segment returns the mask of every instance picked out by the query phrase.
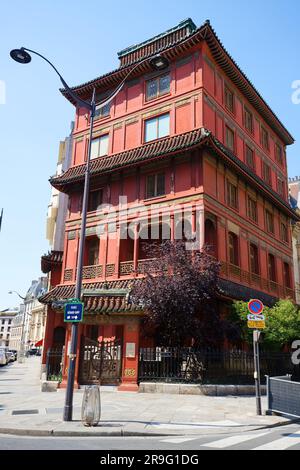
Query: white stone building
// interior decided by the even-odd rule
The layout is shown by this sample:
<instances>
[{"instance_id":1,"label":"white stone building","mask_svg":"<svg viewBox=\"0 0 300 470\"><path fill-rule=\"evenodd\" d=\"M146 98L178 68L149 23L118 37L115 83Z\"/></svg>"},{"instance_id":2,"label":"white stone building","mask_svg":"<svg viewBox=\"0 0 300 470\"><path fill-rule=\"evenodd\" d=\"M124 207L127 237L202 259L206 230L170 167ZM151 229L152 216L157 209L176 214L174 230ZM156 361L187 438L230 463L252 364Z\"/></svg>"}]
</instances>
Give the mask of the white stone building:
<instances>
[{"instance_id":1,"label":"white stone building","mask_svg":"<svg viewBox=\"0 0 300 470\"><path fill-rule=\"evenodd\" d=\"M18 308L15 308L11 309L6 309L2 311L0 311L0 347L7 347L10 345L10 341L12 329L12 324L15 317L18 314L19 310Z\"/></svg>"}]
</instances>

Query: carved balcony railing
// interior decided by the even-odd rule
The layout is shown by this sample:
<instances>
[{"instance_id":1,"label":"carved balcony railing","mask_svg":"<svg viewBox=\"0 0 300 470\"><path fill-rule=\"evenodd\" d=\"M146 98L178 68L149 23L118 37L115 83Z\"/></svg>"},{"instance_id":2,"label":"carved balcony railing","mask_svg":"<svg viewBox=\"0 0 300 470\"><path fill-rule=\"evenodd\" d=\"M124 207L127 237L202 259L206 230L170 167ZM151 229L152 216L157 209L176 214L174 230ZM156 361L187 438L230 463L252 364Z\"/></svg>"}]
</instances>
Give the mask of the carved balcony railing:
<instances>
[{"instance_id":1,"label":"carved balcony railing","mask_svg":"<svg viewBox=\"0 0 300 470\"><path fill-rule=\"evenodd\" d=\"M106 276L109 277L114 275L115 273L115 264L107 264L106 267Z\"/></svg>"},{"instance_id":2,"label":"carved balcony railing","mask_svg":"<svg viewBox=\"0 0 300 470\"><path fill-rule=\"evenodd\" d=\"M73 280L73 269L65 269L64 274L64 281L68 282Z\"/></svg>"},{"instance_id":3,"label":"carved balcony railing","mask_svg":"<svg viewBox=\"0 0 300 470\"><path fill-rule=\"evenodd\" d=\"M120 262L120 276L129 275L133 273L134 271L134 265L133 261L123 261L125 262Z\"/></svg>"},{"instance_id":4,"label":"carved balcony railing","mask_svg":"<svg viewBox=\"0 0 300 470\"><path fill-rule=\"evenodd\" d=\"M221 266L220 275L235 282L239 281L241 284L245 284L257 289L260 289L272 295L276 296L280 298L288 297L295 298L295 291L292 289L281 285L273 281L263 278L257 274L253 273L243 270L238 266L233 265L225 262L221 262Z\"/></svg>"},{"instance_id":5,"label":"carved balcony railing","mask_svg":"<svg viewBox=\"0 0 300 470\"><path fill-rule=\"evenodd\" d=\"M152 265L152 269L151 267L152 263L156 260L152 258L148 258L150 259L144 259L138 260L138 272L139 274L143 274L150 270L152 272L156 271L155 270L155 269Z\"/></svg>"},{"instance_id":6,"label":"carved balcony railing","mask_svg":"<svg viewBox=\"0 0 300 470\"><path fill-rule=\"evenodd\" d=\"M95 279L101 277L103 273L103 269L102 265L88 265L90 266L85 266L83 267L82 278L85 279Z\"/></svg>"}]
</instances>

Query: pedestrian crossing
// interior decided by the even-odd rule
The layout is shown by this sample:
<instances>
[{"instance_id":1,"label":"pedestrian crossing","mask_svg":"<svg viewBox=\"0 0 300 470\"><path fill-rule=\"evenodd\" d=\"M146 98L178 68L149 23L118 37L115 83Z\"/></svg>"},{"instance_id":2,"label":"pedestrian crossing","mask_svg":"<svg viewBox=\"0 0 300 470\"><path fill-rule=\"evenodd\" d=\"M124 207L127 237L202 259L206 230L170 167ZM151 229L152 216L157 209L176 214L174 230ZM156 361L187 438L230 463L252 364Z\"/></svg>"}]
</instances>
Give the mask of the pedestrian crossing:
<instances>
[{"instance_id":1,"label":"pedestrian crossing","mask_svg":"<svg viewBox=\"0 0 300 470\"><path fill-rule=\"evenodd\" d=\"M205 443L203 437L200 438L195 436L170 437L166 439L161 440L161 442L170 444L175 446L176 445L191 443L193 449L199 448L199 450L206 449L224 450L228 449L232 450L237 449L243 450L244 449L257 451L264 450L287 450L293 448L300 450L300 431L292 432L286 430L282 427L279 432L278 428L276 431L268 430L257 432L251 432L232 435L224 438L220 437L216 439L216 435L212 441L208 441L205 437ZM199 444L194 441L200 441Z\"/></svg>"}]
</instances>

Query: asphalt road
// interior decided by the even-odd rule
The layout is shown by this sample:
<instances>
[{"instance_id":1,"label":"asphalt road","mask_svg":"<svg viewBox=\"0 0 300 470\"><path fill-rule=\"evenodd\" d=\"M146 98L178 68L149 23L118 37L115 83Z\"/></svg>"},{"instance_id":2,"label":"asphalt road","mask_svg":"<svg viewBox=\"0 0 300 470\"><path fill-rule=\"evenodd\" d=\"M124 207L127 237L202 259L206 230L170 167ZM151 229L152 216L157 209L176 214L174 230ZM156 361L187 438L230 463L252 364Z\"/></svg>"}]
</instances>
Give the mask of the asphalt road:
<instances>
[{"instance_id":1,"label":"asphalt road","mask_svg":"<svg viewBox=\"0 0 300 470\"><path fill-rule=\"evenodd\" d=\"M0 435L0 450L110 450L150 450L154 451L165 450L171 451L182 450L195 450L195 451L208 450L300 450L300 425L292 424L285 426L280 426L276 428L249 432L248 433L222 434L197 437L193 436L135 437L63 437L29 437L5 435Z\"/></svg>"}]
</instances>

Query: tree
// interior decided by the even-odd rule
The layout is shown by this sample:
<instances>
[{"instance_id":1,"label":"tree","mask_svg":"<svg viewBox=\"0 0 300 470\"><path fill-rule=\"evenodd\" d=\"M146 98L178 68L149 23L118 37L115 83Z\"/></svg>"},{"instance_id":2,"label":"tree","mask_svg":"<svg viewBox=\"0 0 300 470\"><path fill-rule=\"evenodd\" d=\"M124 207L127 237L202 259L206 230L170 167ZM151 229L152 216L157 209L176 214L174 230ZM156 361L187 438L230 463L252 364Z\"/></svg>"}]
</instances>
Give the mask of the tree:
<instances>
[{"instance_id":1,"label":"tree","mask_svg":"<svg viewBox=\"0 0 300 470\"><path fill-rule=\"evenodd\" d=\"M279 350L296 339L300 339L300 314L299 310L291 300L287 299L281 299L272 307L265 307L263 313L266 318L266 329L264 329L264 344L267 349ZM250 345L252 342L252 330L247 327L247 316L249 313L247 306L247 302L237 301L233 303L233 313L230 320L239 328L242 339Z\"/></svg>"},{"instance_id":2,"label":"tree","mask_svg":"<svg viewBox=\"0 0 300 470\"><path fill-rule=\"evenodd\" d=\"M155 336L159 345L168 346L183 346L187 340L192 340L196 347L218 343L222 329L220 323L216 306L216 295L218 288L219 263L209 255L207 248L202 251L186 251L185 242L180 240L173 242L167 240L158 245L148 248L151 259L147 264L147 268L144 272L145 278L135 286L132 292L132 301L136 304L141 305L146 313L143 324L145 332Z\"/></svg>"}]
</instances>

